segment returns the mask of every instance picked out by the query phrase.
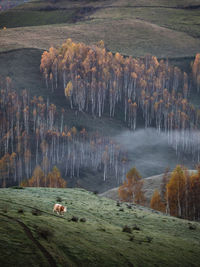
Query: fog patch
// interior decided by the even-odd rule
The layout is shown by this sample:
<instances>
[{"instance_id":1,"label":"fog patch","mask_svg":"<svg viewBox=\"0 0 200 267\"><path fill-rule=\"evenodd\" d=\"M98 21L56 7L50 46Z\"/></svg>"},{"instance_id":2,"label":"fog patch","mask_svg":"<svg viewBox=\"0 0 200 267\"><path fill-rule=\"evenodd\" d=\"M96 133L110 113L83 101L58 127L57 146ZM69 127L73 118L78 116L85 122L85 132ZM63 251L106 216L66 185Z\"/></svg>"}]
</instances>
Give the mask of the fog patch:
<instances>
[{"instance_id":1,"label":"fog patch","mask_svg":"<svg viewBox=\"0 0 200 267\"><path fill-rule=\"evenodd\" d=\"M199 132L187 132L175 131L171 132L171 136L169 133L161 132L153 128L148 128L146 129L140 129L133 132L131 131L126 131L118 135L114 138L116 142L120 144L122 150L126 150L128 154L130 168L134 166L137 168L143 177L147 177L152 175L156 175L164 172L168 166L171 170L178 164L184 165L189 168L194 167L198 160L197 151L200 144ZM193 152L193 156L191 155Z\"/></svg>"}]
</instances>

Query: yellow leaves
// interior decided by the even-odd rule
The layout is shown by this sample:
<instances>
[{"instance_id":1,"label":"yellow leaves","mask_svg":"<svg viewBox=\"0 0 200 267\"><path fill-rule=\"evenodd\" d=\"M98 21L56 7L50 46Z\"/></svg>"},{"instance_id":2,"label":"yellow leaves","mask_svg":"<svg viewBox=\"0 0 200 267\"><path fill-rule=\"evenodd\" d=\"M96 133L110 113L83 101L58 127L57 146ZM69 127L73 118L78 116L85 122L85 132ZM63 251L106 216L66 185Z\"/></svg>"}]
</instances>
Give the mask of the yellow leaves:
<instances>
[{"instance_id":1,"label":"yellow leaves","mask_svg":"<svg viewBox=\"0 0 200 267\"><path fill-rule=\"evenodd\" d=\"M142 88L146 88L147 84L147 82L143 79L140 80L140 85Z\"/></svg>"},{"instance_id":2,"label":"yellow leaves","mask_svg":"<svg viewBox=\"0 0 200 267\"><path fill-rule=\"evenodd\" d=\"M157 189L154 192L154 193L151 199L150 206L152 209L157 210L163 212L165 211L165 206L161 199L160 193L159 193Z\"/></svg>"},{"instance_id":3,"label":"yellow leaves","mask_svg":"<svg viewBox=\"0 0 200 267\"><path fill-rule=\"evenodd\" d=\"M73 89L73 86L71 81L69 82L68 83L65 89L65 95L66 97L70 97L72 93Z\"/></svg>"},{"instance_id":4,"label":"yellow leaves","mask_svg":"<svg viewBox=\"0 0 200 267\"><path fill-rule=\"evenodd\" d=\"M121 54L117 52L115 55L115 59L120 63L123 63L124 59L122 55L121 57Z\"/></svg>"},{"instance_id":5,"label":"yellow leaves","mask_svg":"<svg viewBox=\"0 0 200 267\"><path fill-rule=\"evenodd\" d=\"M137 103L135 102L131 104L131 106L134 112L135 111L137 110Z\"/></svg>"},{"instance_id":6,"label":"yellow leaves","mask_svg":"<svg viewBox=\"0 0 200 267\"><path fill-rule=\"evenodd\" d=\"M104 41L102 40L100 40L97 44L98 47L102 49L104 49L105 45L104 46Z\"/></svg>"},{"instance_id":7,"label":"yellow leaves","mask_svg":"<svg viewBox=\"0 0 200 267\"><path fill-rule=\"evenodd\" d=\"M37 115L37 111L34 107L33 114L33 116L36 117Z\"/></svg>"},{"instance_id":8,"label":"yellow leaves","mask_svg":"<svg viewBox=\"0 0 200 267\"><path fill-rule=\"evenodd\" d=\"M197 75L200 71L200 53L199 53L197 54L196 55L195 60L192 67L193 77L196 82Z\"/></svg>"},{"instance_id":9,"label":"yellow leaves","mask_svg":"<svg viewBox=\"0 0 200 267\"><path fill-rule=\"evenodd\" d=\"M77 134L77 129L74 127L72 127L71 132L74 136Z\"/></svg>"},{"instance_id":10,"label":"yellow leaves","mask_svg":"<svg viewBox=\"0 0 200 267\"><path fill-rule=\"evenodd\" d=\"M97 71L96 67L94 67L91 69L92 73L95 73Z\"/></svg>"},{"instance_id":11,"label":"yellow leaves","mask_svg":"<svg viewBox=\"0 0 200 267\"><path fill-rule=\"evenodd\" d=\"M131 76L135 81L137 78L137 74L134 72L133 73L132 71Z\"/></svg>"},{"instance_id":12,"label":"yellow leaves","mask_svg":"<svg viewBox=\"0 0 200 267\"><path fill-rule=\"evenodd\" d=\"M61 176L61 174L59 170L56 166L54 166L52 171L48 173L48 174L46 177L43 171L39 165L37 165L34 170L33 175L31 178L21 183L22 186L33 187L46 187L61 188L65 188L67 184L67 183ZM44 158L43 163L43 164L45 168L48 167L48 158Z\"/></svg>"},{"instance_id":13,"label":"yellow leaves","mask_svg":"<svg viewBox=\"0 0 200 267\"><path fill-rule=\"evenodd\" d=\"M119 187L118 192L119 196L122 201L126 201L130 202L134 201L136 203L140 204L144 204L145 200L145 198L144 194L142 190L143 182L139 173L135 167L128 172L126 176L126 180L124 181L123 185Z\"/></svg>"},{"instance_id":14,"label":"yellow leaves","mask_svg":"<svg viewBox=\"0 0 200 267\"><path fill-rule=\"evenodd\" d=\"M155 102L154 107L155 112L157 112L159 105L159 103L157 102Z\"/></svg>"},{"instance_id":15,"label":"yellow leaves","mask_svg":"<svg viewBox=\"0 0 200 267\"><path fill-rule=\"evenodd\" d=\"M156 68L159 66L159 63L156 57L154 55L152 58L153 63Z\"/></svg>"},{"instance_id":16,"label":"yellow leaves","mask_svg":"<svg viewBox=\"0 0 200 267\"><path fill-rule=\"evenodd\" d=\"M43 103L44 100L42 96L39 96L38 99L39 102L42 103Z\"/></svg>"},{"instance_id":17,"label":"yellow leaves","mask_svg":"<svg viewBox=\"0 0 200 267\"><path fill-rule=\"evenodd\" d=\"M40 145L43 155L47 150L48 148L48 143L44 140L43 140Z\"/></svg>"},{"instance_id":18,"label":"yellow leaves","mask_svg":"<svg viewBox=\"0 0 200 267\"><path fill-rule=\"evenodd\" d=\"M70 139L71 137L71 133L72 132L68 131L66 136Z\"/></svg>"}]
</instances>

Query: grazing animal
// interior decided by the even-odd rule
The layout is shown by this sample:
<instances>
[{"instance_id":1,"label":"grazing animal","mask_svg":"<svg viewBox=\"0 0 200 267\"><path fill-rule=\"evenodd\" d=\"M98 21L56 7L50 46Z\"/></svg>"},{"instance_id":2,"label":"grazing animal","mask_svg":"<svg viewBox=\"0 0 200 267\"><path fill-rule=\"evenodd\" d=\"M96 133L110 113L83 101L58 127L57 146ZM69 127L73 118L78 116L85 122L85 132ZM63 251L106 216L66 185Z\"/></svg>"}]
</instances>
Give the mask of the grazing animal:
<instances>
[{"instance_id":1,"label":"grazing animal","mask_svg":"<svg viewBox=\"0 0 200 267\"><path fill-rule=\"evenodd\" d=\"M67 212L67 207L64 206L60 204L55 204L53 210L53 212L57 212L57 214L62 215L64 215L64 212Z\"/></svg>"}]
</instances>

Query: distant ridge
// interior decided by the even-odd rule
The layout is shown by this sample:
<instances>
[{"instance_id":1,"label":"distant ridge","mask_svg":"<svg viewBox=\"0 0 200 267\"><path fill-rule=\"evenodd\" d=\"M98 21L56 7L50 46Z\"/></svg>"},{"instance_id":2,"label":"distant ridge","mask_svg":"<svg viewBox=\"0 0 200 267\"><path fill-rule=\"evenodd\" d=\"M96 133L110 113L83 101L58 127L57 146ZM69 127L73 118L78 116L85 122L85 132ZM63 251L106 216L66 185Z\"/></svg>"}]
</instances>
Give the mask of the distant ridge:
<instances>
[{"instance_id":1,"label":"distant ridge","mask_svg":"<svg viewBox=\"0 0 200 267\"><path fill-rule=\"evenodd\" d=\"M164 173L161 174L152 176L143 179L144 181L143 190L145 191L145 195L148 203L149 203L152 196L156 188L157 189L160 191L162 183L162 180ZM116 188L111 189L99 195L100 196L109 198L117 201L118 199L119 201L118 192L118 188L120 187L116 187ZM196 172L196 170L189 170L189 173ZM171 173L172 172L168 173L171 174Z\"/></svg>"}]
</instances>

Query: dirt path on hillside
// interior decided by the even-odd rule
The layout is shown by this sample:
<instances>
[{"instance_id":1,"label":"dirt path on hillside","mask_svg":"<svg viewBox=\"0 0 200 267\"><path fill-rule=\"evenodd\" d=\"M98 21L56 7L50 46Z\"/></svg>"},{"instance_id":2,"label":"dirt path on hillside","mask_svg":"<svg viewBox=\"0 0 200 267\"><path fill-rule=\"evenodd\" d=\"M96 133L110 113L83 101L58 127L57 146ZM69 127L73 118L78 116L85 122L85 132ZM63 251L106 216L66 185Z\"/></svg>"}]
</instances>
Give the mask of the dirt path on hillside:
<instances>
[{"instance_id":1,"label":"dirt path on hillside","mask_svg":"<svg viewBox=\"0 0 200 267\"><path fill-rule=\"evenodd\" d=\"M42 246L36 238L35 239L31 231L28 226L21 221L15 218L2 213L0 213L0 215L5 217L9 219L18 223L23 229L26 235L38 248L42 253L49 263L49 266L54 267L56 267L57 266L55 261L51 254Z\"/></svg>"}]
</instances>

